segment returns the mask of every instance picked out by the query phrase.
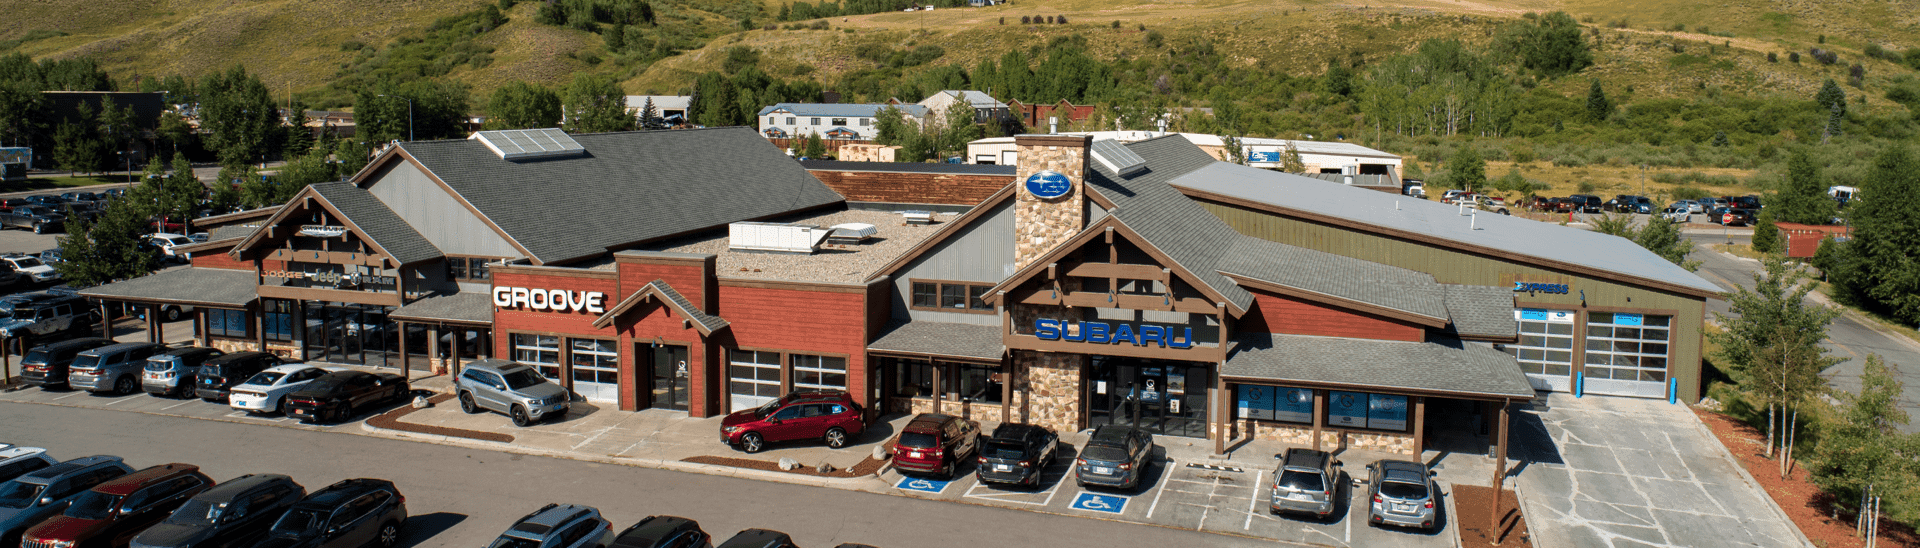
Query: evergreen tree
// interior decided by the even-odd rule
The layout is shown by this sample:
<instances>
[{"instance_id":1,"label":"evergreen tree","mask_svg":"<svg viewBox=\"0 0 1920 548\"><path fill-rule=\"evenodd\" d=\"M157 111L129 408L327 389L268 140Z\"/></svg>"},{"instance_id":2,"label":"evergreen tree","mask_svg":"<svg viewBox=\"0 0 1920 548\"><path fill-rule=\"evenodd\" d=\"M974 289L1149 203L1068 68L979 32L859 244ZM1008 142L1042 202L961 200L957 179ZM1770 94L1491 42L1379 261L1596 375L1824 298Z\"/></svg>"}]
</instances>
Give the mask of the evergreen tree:
<instances>
[{"instance_id":1,"label":"evergreen tree","mask_svg":"<svg viewBox=\"0 0 1920 548\"><path fill-rule=\"evenodd\" d=\"M364 141L357 141L352 138L340 138L333 150L333 159L339 163L340 172L344 175L349 176L357 173L365 167L370 161L371 150Z\"/></svg>"},{"instance_id":2,"label":"evergreen tree","mask_svg":"<svg viewBox=\"0 0 1920 548\"><path fill-rule=\"evenodd\" d=\"M660 116L658 109L650 96L645 101L639 117L640 129L649 130L666 129L666 123Z\"/></svg>"},{"instance_id":3,"label":"evergreen tree","mask_svg":"<svg viewBox=\"0 0 1920 548\"><path fill-rule=\"evenodd\" d=\"M809 133L805 139L804 157L815 159L824 159L827 153L824 143L817 133Z\"/></svg>"},{"instance_id":4,"label":"evergreen tree","mask_svg":"<svg viewBox=\"0 0 1920 548\"><path fill-rule=\"evenodd\" d=\"M1775 212L1777 221L1814 225L1826 225L1835 217L1836 205L1825 193L1827 185L1809 151L1802 148L1797 148L1789 152L1786 164L1784 183L1779 191L1768 197L1764 211Z\"/></svg>"},{"instance_id":5,"label":"evergreen tree","mask_svg":"<svg viewBox=\"0 0 1920 548\"><path fill-rule=\"evenodd\" d=\"M55 165L74 174L83 173L97 173L101 171L102 157L100 143L82 126L72 122L63 122L57 126L54 141L53 160Z\"/></svg>"},{"instance_id":6,"label":"evergreen tree","mask_svg":"<svg viewBox=\"0 0 1920 548\"><path fill-rule=\"evenodd\" d=\"M1862 198L1849 209L1854 239L1848 244L1858 256L1858 264L1862 270L1848 280L1856 285L1850 289L1863 294L1894 317L1910 325L1920 323L1920 202L1902 197L1920 195L1920 164L1906 146L1891 145L1876 157L1862 187Z\"/></svg>"},{"instance_id":7,"label":"evergreen tree","mask_svg":"<svg viewBox=\"0 0 1920 548\"><path fill-rule=\"evenodd\" d=\"M278 108L268 89L256 76L238 64L226 72L207 74L198 86L201 136L207 147L225 159L248 162L261 160L268 151L276 133L281 133ZM359 127L364 131L366 127L364 116L357 116Z\"/></svg>"},{"instance_id":8,"label":"evergreen tree","mask_svg":"<svg viewBox=\"0 0 1920 548\"><path fill-rule=\"evenodd\" d=\"M1686 259L1693 249L1693 242L1684 238L1675 224L1662 222L1652 222L1640 229L1631 239L1644 248L1669 261L1690 271L1696 270L1702 261Z\"/></svg>"},{"instance_id":9,"label":"evergreen tree","mask_svg":"<svg viewBox=\"0 0 1920 548\"><path fill-rule=\"evenodd\" d=\"M1305 172L1305 168L1304 163L1293 141L1288 139L1282 159L1282 172L1299 174Z\"/></svg>"},{"instance_id":10,"label":"evergreen tree","mask_svg":"<svg viewBox=\"0 0 1920 548\"><path fill-rule=\"evenodd\" d=\"M1838 116L1844 117L1846 113L1846 93L1835 81L1829 78L1824 81L1822 87L1817 93L1814 99L1823 112L1838 109Z\"/></svg>"},{"instance_id":11,"label":"evergreen tree","mask_svg":"<svg viewBox=\"0 0 1920 548\"><path fill-rule=\"evenodd\" d=\"M1508 24L1495 40L1494 48L1517 58L1523 66L1547 77L1555 77L1580 71L1592 64L1592 55L1580 24L1564 12L1556 11L1540 17L1525 19Z\"/></svg>"},{"instance_id":12,"label":"evergreen tree","mask_svg":"<svg viewBox=\"0 0 1920 548\"><path fill-rule=\"evenodd\" d=\"M559 127L561 116L561 101L559 95L546 87L515 80L495 89L490 97L487 108L488 117L485 127L490 130L552 128Z\"/></svg>"},{"instance_id":13,"label":"evergreen tree","mask_svg":"<svg viewBox=\"0 0 1920 548\"><path fill-rule=\"evenodd\" d=\"M1762 209L1757 218L1751 239L1753 250L1760 253L1770 254L1783 252L1780 231L1775 227L1773 209Z\"/></svg>"},{"instance_id":14,"label":"evergreen tree","mask_svg":"<svg viewBox=\"0 0 1920 548\"><path fill-rule=\"evenodd\" d=\"M578 72L568 88L565 104L567 130L576 133L593 133L633 130L634 118L627 113L625 105L625 93L611 77Z\"/></svg>"},{"instance_id":15,"label":"evergreen tree","mask_svg":"<svg viewBox=\"0 0 1920 548\"><path fill-rule=\"evenodd\" d=\"M1713 138L1710 140L1710 146L1719 147L1726 147L1730 145L1729 139L1725 131L1717 131Z\"/></svg>"},{"instance_id":16,"label":"evergreen tree","mask_svg":"<svg viewBox=\"0 0 1920 548\"><path fill-rule=\"evenodd\" d=\"M153 254L140 249L140 244L145 235L151 231L148 221L151 215L146 206L133 199L112 200L92 223L75 217L67 223L68 236L60 240L63 261L52 264L72 286L83 287L142 276L155 270L158 261Z\"/></svg>"},{"instance_id":17,"label":"evergreen tree","mask_svg":"<svg viewBox=\"0 0 1920 548\"><path fill-rule=\"evenodd\" d=\"M1613 111L1613 105L1606 95L1598 79L1592 81L1586 101L1586 113L1588 120L1594 123L1604 123Z\"/></svg>"}]
</instances>

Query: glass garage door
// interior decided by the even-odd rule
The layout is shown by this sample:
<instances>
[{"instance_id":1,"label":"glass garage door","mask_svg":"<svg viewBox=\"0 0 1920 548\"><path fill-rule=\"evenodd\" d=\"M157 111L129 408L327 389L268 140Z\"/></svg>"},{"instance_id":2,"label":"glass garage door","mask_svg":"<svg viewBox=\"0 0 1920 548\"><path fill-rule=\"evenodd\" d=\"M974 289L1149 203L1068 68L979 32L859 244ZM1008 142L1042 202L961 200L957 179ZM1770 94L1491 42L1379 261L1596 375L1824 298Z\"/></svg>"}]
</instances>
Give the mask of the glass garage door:
<instances>
[{"instance_id":1,"label":"glass garage door","mask_svg":"<svg viewBox=\"0 0 1920 548\"><path fill-rule=\"evenodd\" d=\"M1667 391L1669 344L1671 316L1662 316L1620 313L1590 313L1586 331L1585 354L1583 361L1585 368L1585 391L1600 394L1648 397L1666 397Z\"/></svg>"},{"instance_id":2,"label":"glass garage door","mask_svg":"<svg viewBox=\"0 0 1920 548\"><path fill-rule=\"evenodd\" d=\"M619 403L619 357L615 341L583 339L571 339L570 360L574 391L589 402Z\"/></svg>"},{"instance_id":3,"label":"glass garage door","mask_svg":"<svg viewBox=\"0 0 1920 548\"><path fill-rule=\"evenodd\" d=\"M1516 309L1515 318L1519 325L1519 342L1505 346L1501 349L1514 356L1536 390L1566 392L1571 391L1575 318L1575 312L1540 309Z\"/></svg>"},{"instance_id":4,"label":"glass garage door","mask_svg":"<svg viewBox=\"0 0 1920 548\"><path fill-rule=\"evenodd\" d=\"M730 355L728 389L730 400L729 412L754 408L780 397L781 388L781 362L779 353L741 350L731 350Z\"/></svg>"}]
</instances>

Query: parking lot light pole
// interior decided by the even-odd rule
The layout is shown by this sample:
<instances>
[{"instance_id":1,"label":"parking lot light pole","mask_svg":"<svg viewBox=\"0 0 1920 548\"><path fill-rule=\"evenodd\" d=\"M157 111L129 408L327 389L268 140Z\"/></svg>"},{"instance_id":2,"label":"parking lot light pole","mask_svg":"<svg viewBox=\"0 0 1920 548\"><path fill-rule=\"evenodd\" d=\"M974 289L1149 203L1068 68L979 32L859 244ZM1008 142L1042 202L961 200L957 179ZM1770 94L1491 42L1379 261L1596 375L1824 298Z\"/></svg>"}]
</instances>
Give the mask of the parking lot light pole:
<instances>
[{"instance_id":1,"label":"parking lot light pole","mask_svg":"<svg viewBox=\"0 0 1920 548\"><path fill-rule=\"evenodd\" d=\"M384 94L380 94L379 97L401 98L406 101L407 101L409 109L409 141L415 140L414 131L413 108L413 104L410 98Z\"/></svg>"}]
</instances>

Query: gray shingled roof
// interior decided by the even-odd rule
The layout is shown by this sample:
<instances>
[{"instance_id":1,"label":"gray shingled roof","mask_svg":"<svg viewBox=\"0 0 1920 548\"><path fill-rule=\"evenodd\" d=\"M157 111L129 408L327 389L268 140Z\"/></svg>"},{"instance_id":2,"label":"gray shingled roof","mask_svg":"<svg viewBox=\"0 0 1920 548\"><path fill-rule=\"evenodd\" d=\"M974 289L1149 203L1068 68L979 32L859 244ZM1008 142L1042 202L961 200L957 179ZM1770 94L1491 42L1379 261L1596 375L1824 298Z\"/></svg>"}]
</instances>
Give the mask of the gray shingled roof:
<instances>
[{"instance_id":1,"label":"gray shingled roof","mask_svg":"<svg viewBox=\"0 0 1920 548\"><path fill-rule=\"evenodd\" d=\"M1241 333L1221 370L1221 376L1284 382L1306 382L1350 386L1359 389L1429 391L1469 395L1531 398L1536 394L1513 357L1484 345L1450 340L1442 342L1404 342L1253 333Z\"/></svg>"},{"instance_id":2,"label":"gray shingled roof","mask_svg":"<svg viewBox=\"0 0 1920 548\"><path fill-rule=\"evenodd\" d=\"M437 322L444 321L491 324L493 309L490 296L484 293L454 293L433 295L419 299L400 307L388 315L390 319L404 321L420 321Z\"/></svg>"},{"instance_id":3,"label":"gray shingled roof","mask_svg":"<svg viewBox=\"0 0 1920 548\"><path fill-rule=\"evenodd\" d=\"M233 239L242 238L249 236L258 230L258 226L234 225L214 228L209 234L208 241L211 242Z\"/></svg>"},{"instance_id":4,"label":"gray shingled roof","mask_svg":"<svg viewBox=\"0 0 1920 548\"><path fill-rule=\"evenodd\" d=\"M1016 174L1017 165L992 165L896 162L865 162L826 160L801 160L800 164L808 170L832 171L916 173L963 175L1002 176L1013 178Z\"/></svg>"},{"instance_id":5,"label":"gray shingled roof","mask_svg":"<svg viewBox=\"0 0 1920 548\"><path fill-rule=\"evenodd\" d=\"M1515 304L1511 288L1455 284L1441 284L1446 294L1446 307L1452 320L1455 332L1463 336L1512 338L1517 336L1517 324L1513 317Z\"/></svg>"},{"instance_id":6,"label":"gray shingled roof","mask_svg":"<svg viewBox=\"0 0 1920 548\"><path fill-rule=\"evenodd\" d=\"M353 184L344 182L330 182L310 185L317 195L331 205L353 226L359 228L365 237L401 264L412 264L440 258L443 253L380 200L368 191Z\"/></svg>"},{"instance_id":7,"label":"gray shingled roof","mask_svg":"<svg viewBox=\"0 0 1920 548\"><path fill-rule=\"evenodd\" d=\"M1655 281L1705 292L1720 293L1719 287L1628 240L1591 231L1501 215L1480 215L1475 223L1460 215L1456 206L1342 185L1331 185L1316 179L1215 161L1198 169L1184 170L1171 185L1394 230L1428 235L1441 239Z\"/></svg>"},{"instance_id":8,"label":"gray shingled roof","mask_svg":"<svg viewBox=\"0 0 1920 548\"><path fill-rule=\"evenodd\" d=\"M921 321L917 322L894 322L874 341L867 346L872 351L893 352L943 357L999 360L1006 351L999 327L990 325L963 324Z\"/></svg>"},{"instance_id":9,"label":"gray shingled roof","mask_svg":"<svg viewBox=\"0 0 1920 548\"><path fill-rule=\"evenodd\" d=\"M1089 166L1088 187L1115 204L1114 216L1242 310L1251 305L1252 295L1218 272L1218 268L1228 255L1230 246L1222 243L1236 241L1242 236L1220 219L1169 185L1175 178L1219 162L1180 136L1175 135L1128 144L1128 148L1148 161L1146 170L1125 179L1092 161Z\"/></svg>"},{"instance_id":10,"label":"gray shingled roof","mask_svg":"<svg viewBox=\"0 0 1920 548\"><path fill-rule=\"evenodd\" d=\"M1443 290L1431 275L1411 270L1298 247L1241 235L1235 240L1218 270L1224 272L1283 286L1332 296L1425 316L1444 319L1449 317Z\"/></svg>"},{"instance_id":11,"label":"gray shingled roof","mask_svg":"<svg viewBox=\"0 0 1920 548\"><path fill-rule=\"evenodd\" d=\"M526 249L537 264L553 264L603 254L608 250L658 238L837 203L845 200L749 127L573 135L588 153L583 157L514 161L502 160L476 140L450 140L401 143L403 149Z\"/></svg>"},{"instance_id":12,"label":"gray shingled roof","mask_svg":"<svg viewBox=\"0 0 1920 548\"><path fill-rule=\"evenodd\" d=\"M233 308L245 307L257 299L258 276L254 271L185 267L166 270L138 278L105 284L79 291L80 295L110 300L126 300L155 301L188 305Z\"/></svg>"},{"instance_id":13,"label":"gray shingled roof","mask_svg":"<svg viewBox=\"0 0 1920 548\"><path fill-rule=\"evenodd\" d=\"M701 323L709 333L727 327L730 323L719 317L706 312L697 306L664 281L657 279L647 285L652 288L671 301L694 321Z\"/></svg>"}]
</instances>

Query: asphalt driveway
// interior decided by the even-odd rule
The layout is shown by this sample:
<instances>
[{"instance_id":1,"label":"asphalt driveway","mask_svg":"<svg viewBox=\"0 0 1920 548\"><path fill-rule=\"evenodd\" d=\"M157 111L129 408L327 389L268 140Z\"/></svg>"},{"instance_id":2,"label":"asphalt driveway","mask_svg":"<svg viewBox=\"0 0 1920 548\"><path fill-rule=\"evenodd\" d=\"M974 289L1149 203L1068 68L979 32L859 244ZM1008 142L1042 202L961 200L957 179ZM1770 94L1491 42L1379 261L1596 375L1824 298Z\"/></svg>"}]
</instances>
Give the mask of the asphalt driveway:
<instances>
[{"instance_id":1,"label":"asphalt driveway","mask_svg":"<svg viewBox=\"0 0 1920 548\"><path fill-rule=\"evenodd\" d=\"M1689 409L1660 400L1551 394L1548 408L1524 411L1517 417L1512 442L1525 467L1517 481L1528 521L1539 546L1570 547L1691 547L1808 546L1803 536Z\"/></svg>"}]
</instances>

